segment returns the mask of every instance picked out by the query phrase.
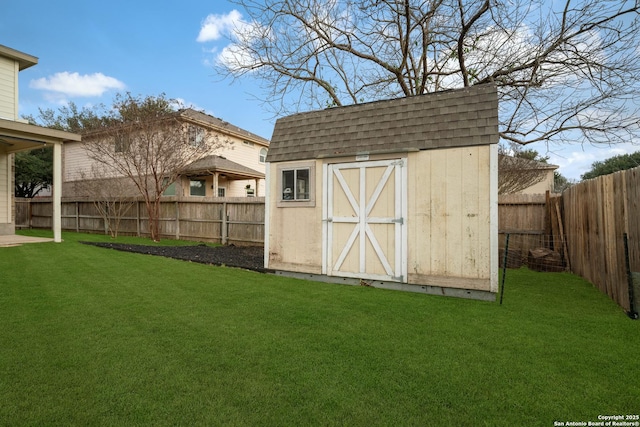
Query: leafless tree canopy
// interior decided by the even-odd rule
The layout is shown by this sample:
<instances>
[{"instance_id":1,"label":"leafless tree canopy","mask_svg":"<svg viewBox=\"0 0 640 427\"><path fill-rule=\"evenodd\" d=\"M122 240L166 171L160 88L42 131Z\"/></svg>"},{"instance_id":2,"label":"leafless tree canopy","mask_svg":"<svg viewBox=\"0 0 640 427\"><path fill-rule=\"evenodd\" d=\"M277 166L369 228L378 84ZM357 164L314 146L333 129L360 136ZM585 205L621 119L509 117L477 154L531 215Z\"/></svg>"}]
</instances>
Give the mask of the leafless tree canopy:
<instances>
[{"instance_id":1,"label":"leafless tree canopy","mask_svg":"<svg viewBox=\"0 0 640 427\"><path fill-rule=\"evenodd\" d=\"M548 171L544 164L526 159L500 154L498 160L498 194L508 194L517 193L531 186L543 181Z\"/></svg>"},{"instance_id":2,"label":"leafless tree canopy","mask_svg":"<svg viewBox=\"0 0 640 427\"><path fill-rule=\"evenodd\" d=\"M105 232L108 232L112 238L117 238L121 222L125 215L129 212L136 202L136 192L132 192L132 186L129 177L113 178L113 171L103 163L97 163L92 165L91 170L87 173L81 172L81 180L74 182L74 193L78 195L91 198L93 202L94 207L104 222L105 228Z\"/></svg>"},{"instance_id":3,"label":"leafless tree canopy","mask_svg":"<svg viewBox=\"0 0 640 427\"><path fill-rule=\"evenodd\" d=\"M639 53L640 37L639 0L591 0L554 2L539 0L235 0L248 15L229 35L231 43L218 57L217 72L235 78L249 75L264 83L264 100L279 113L413 95L492 82L498 86L500 95L500 132L503 140L523 144L540 141L612 143L629 140L639 134L638 104L640 68Z\"/></svg>"}]
</instances>

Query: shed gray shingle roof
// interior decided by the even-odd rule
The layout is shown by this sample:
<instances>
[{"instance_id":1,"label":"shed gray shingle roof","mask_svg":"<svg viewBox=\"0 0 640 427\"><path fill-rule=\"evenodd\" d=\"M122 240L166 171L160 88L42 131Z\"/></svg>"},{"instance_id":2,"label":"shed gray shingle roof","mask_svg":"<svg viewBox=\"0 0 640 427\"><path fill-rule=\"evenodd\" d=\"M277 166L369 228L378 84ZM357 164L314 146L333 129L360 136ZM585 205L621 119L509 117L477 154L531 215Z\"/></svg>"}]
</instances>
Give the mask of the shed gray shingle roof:
<instances>
[{"instance_id":1,"label":"shed gray shingle roof","mask_svg":"<svg viewBox=\"0 0 640 427\"><path fill-rule=\"evenodd\" d=\"M498 103L496 85L490 84L417 96L354 105L291 115L277 120L267 157L267 162L275 162L379 153L401 152L450 147L482 145L498 143Z\"/></svg>"}]
</instances>

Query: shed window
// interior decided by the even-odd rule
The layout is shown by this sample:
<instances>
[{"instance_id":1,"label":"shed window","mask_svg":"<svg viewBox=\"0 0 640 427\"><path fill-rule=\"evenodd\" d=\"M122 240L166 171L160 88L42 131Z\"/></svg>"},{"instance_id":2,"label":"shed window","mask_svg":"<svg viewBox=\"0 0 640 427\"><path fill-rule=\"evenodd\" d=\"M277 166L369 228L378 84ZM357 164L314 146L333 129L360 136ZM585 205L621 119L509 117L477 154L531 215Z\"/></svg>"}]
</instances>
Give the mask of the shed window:
<instances>
[{"instance_id":1,"label":"shed window","mask_svg":"<svg viewBox=\"0 0 640 427\"><path fill-rule=\"evenodd\" d=\"M193 196L206 196L206 183L204 179L191 179L190 182L190 195Z\"/></svg>"},{"instance_id":2,"label":"shed window","mask_svg":"<svg viewBox=\"0 0 640 427\"><path fill-rule=\"evenodd\" d=\"M282 200L286 201L291 200L309 200L310 190L310 176L309 168L282 170Z\"/></svg>"},{"instance_id":3,"label":"shed window","mask_svg":"<svg viewBox=\"0 0 640 427\"><path fill-rule=\"evenodd\" d=\"M273 174L276 178L276 186L274 190L276 194L276 206L280 208L300 208L315 207L316 179L316 160L309 161L282 163L277 164L276 169Z\"/></svg>"}]
</instances>

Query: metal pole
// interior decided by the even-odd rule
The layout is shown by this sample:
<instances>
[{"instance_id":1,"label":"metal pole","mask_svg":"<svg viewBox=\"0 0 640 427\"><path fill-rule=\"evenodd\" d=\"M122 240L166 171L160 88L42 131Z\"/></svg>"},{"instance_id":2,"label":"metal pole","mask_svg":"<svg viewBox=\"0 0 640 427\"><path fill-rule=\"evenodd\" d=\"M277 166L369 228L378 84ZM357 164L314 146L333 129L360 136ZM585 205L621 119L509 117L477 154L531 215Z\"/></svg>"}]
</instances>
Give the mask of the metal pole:
<instances>
[{"instance_id":1,"label":"metal pole","mask_svg":"<svg viewBox=\"0 0 640 427\"><path fill-rule=\"evenodd\" d=\"M639 315L634 308L634 286L632 272L631 274L630 261L628 243L628 236L626 232L623 235L625 255L626 268L628 287L629 309L627 315L632 319L638 319Z\"/></svg>"},{"instance_id":2,"label":"metal pole","mask_svg":"<svg viewBox=\"0 0 640 427\"><path fill-rule=\"evenodd\" d=\"M503 275L501 284L500 301L500 305L502 305L503 299L505 282L506 276L507 260L509 244L510 233L507 233L506 235L505 250L503 260Z\"/></svg>"}]
</instances>

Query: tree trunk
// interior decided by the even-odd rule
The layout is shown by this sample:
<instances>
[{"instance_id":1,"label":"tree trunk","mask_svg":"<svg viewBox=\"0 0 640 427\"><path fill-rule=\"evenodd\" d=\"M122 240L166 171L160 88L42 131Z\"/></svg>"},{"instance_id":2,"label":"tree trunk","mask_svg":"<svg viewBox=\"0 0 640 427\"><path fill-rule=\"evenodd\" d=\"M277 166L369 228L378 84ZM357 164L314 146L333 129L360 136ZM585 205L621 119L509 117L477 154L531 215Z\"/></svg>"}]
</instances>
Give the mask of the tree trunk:
<instances>
[{"instance_id":1,"label":"tree trunk","mask_svg":"<svg viewBox=\"0 0 640 427\"><path fill-rule=\"evenodd\" d=\"M160 241L160 198L156 198L152 200L148 199L145 200L147 209L148 216L150 237L154 241Z\"/></svg>"}]
</instances>

